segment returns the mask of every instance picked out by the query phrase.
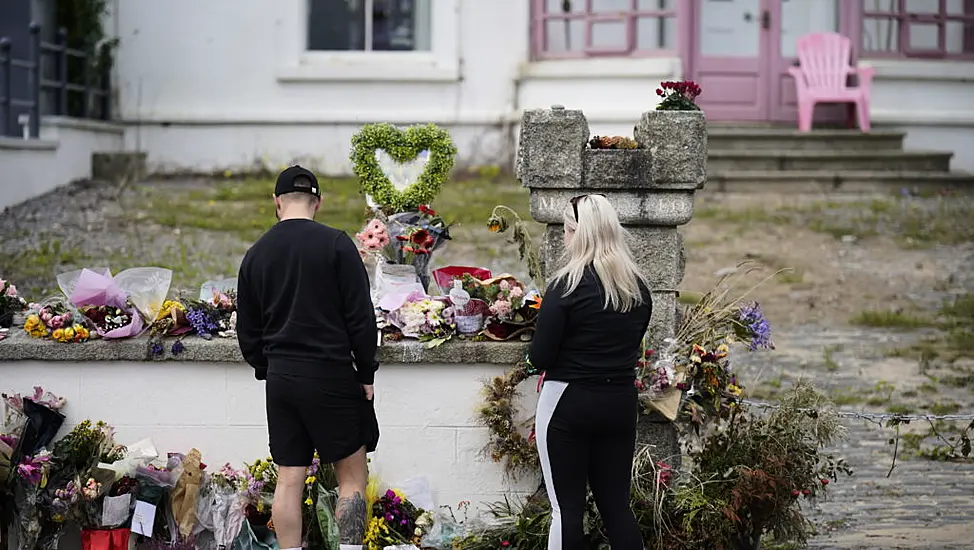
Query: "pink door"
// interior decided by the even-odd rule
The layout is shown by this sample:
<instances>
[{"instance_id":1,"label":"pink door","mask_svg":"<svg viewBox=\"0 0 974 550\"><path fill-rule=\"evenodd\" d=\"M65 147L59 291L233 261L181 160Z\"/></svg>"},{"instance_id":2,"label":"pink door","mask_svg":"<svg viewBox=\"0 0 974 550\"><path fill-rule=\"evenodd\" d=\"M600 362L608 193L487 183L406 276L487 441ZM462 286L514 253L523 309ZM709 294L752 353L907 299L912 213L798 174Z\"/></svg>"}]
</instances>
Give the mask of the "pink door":
<instances>
[{"instance_id":1,"label":"pink door","mask_svg":"<svg viewBox=\"0 0 974 550\"><path fill-rule=\"evenodd\" d=\"M771 102L769 81L773 42L770 31L774 0L693 0L691 18L693 31L691 35L692 52L691 73L703 90L698 102L711 121L764 121L769 119Z\"/></svg>"},{"instance_id":2,"label":"pink door","mask_svg":"<svg viewBox=\"0 0 974 550\"><path fill-rule=\"evenodd\" d=\"M704 90L698 101L710 120L719 121L795 123L797 118L794 83L786 69L796 61L795 45L798 38L806 33L827 30L838 30L839 16L837 12L840 0L692 0L691 50L689 74ZM817 110L816 121L829 116L819 116Z\"/></svg>"}]
</instances>

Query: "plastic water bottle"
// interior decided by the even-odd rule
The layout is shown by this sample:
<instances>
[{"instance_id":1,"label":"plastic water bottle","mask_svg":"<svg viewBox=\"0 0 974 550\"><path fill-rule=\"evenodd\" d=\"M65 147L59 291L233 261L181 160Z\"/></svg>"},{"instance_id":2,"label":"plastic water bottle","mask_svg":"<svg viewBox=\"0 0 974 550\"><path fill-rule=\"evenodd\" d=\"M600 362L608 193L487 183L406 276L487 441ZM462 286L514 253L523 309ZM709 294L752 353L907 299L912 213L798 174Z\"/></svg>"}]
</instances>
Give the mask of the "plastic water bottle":
<instances>
[{"instance_id":1,"label":"plastic water bottle","mask_svg":"<svg viewBox=\"0 0 974 550\"><path fill-rule=\"evenodd\" d=\"M453 288L450 290L449 295L450 299L454 306L454 310L458 313L462 313L465 309L470 300L470 294L462 288L462 280L458 279L454 279L453 283Z\"/></svg>"}]
</instances>

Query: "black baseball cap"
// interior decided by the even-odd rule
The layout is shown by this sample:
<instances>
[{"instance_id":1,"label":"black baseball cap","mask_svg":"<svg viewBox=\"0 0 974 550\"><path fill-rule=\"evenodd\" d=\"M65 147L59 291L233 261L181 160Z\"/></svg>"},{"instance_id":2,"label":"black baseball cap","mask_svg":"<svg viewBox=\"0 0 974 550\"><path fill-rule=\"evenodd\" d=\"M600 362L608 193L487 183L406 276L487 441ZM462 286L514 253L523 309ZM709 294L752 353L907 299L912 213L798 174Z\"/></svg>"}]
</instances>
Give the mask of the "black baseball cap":
<instances>
[{"instance_id":1,"label":"black baseball cap","mask_svg":"<svg viewBox=\"0 0 974 550\"><path fill-rule=\"evenodd\" d=\"M321 194L318 181L314 173L298 165L294 165L281 172L277 179L275 189L274 196L280 196L289 193L300 192L312 194L320 199Z\"/></svg>"}]
</instances>

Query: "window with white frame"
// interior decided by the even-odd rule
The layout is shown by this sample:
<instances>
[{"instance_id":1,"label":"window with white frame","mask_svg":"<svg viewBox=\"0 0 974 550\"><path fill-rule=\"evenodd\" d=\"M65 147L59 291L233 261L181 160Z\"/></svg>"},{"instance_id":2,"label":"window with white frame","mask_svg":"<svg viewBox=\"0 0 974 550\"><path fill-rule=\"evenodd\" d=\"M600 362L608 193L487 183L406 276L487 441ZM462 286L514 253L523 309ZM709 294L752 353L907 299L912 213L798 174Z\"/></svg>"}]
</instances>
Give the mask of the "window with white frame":
<instances>
[{"instance_id":1,"label":"window with white frame","mask_svg":"<svg viewBox=\"0 0 974 550\"><path fill-rule=\"evenodd\" d=\"M599 56L648 56L669 54L676 50L676 3L683 0L533 0L532 11L533 55L536 59Z\"/></svg>"},{"instance_id":2,"label":"window with white frame","mask_svg":"<svg viewBox=\"0 0 974 550\"><path fill-rule=\"evenodd\" d=\"M863 0L862 52L864 56L879 57L935 58L950 59L974 59L974 0Z\"/></svg>"},{"instance_id":3,"label":"window with white frame","mask_svg":"<svg viewBox=\"0 0 974 550\"><path fill-rule=\"evenodd\" d=\"M431 49L431 0L308 0L308 34L307 51L427 51Z\"/></svg>"}]
</instances>

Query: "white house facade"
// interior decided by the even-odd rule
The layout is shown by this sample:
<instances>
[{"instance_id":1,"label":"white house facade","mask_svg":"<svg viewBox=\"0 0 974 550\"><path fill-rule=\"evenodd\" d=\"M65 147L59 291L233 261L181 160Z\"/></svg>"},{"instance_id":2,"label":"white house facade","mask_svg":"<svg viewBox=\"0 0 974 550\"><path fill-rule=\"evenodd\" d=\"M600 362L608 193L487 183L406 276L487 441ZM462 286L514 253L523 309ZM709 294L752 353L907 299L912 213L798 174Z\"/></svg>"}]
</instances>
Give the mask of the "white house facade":
<instances>
[{"instance_id":1,"label":"white house facade","mask_svg":"<svg viewBox=\"0 0 974 550\"><path fill-rule=\"evenodd\" d=\"M172 0L165 2L118 2L113 24L120 41L115 81L128 144L147 150L152 168L163 171L240 169L303 160L330 174L348 173L348 140L362 123L383 121L401 124L433 122L449 128L467 165L506 163L516 141L516 125L522 110L559 104L584 110L594 133L628 135L640 113L655 106L659 81L688 78L704 86L700 102L711 121L795 124L794 83L785 71L795 58L795 39L812 31L837 31L852 38L859 63L877 69L871 100L874 127L905 130L907 148L954 151L953 168L974 170L974 3L970 0L493 0L487 3L469 0L221 0ZM728 57L740 61L728 72Z\"/></svg>"},{"instance_id":2,"label":"white house facade","mask_svg":"<svg viewBox=\"0 0 974 550\"><path fill-rule=\"evenodd\" d=\"M511 165L522 110L559 105L584 111L594 135L631 135L633 122L657 103L656 88L662 80L693 79L704 89L698 101L713 124L797 128L795 84L787 69L796 63L796 40L809 32L835 31L851 39L855 63L876 68L871 95L872 129L905 131L905 149L951 152L950 169L974 172L974 0L377 0L169 0L165 2L114 0L105 28L119 43L107 98L99 111L110 123L97 126L95 139L69 144L73 166L114 139L123 150L147 152L150 171L160 173L241 172L299 162L331 175L350 174L349 139L364 122L389 122L401 125L432 122L450 129L458 148L460 166ZM62 127L72 122L41 109L39 130L11 106L0 89L0 124L8 137L0 137L1 173L29 173L30 159L67 157L54 137L76 139ZM816 128L845 122L840 111L826 106L816 110ZM42 143L22 144L19 124ZM18 182L17 194L34 194ZM13 204L12 194L1 205Z\"/></svg>"}]
</instances>

